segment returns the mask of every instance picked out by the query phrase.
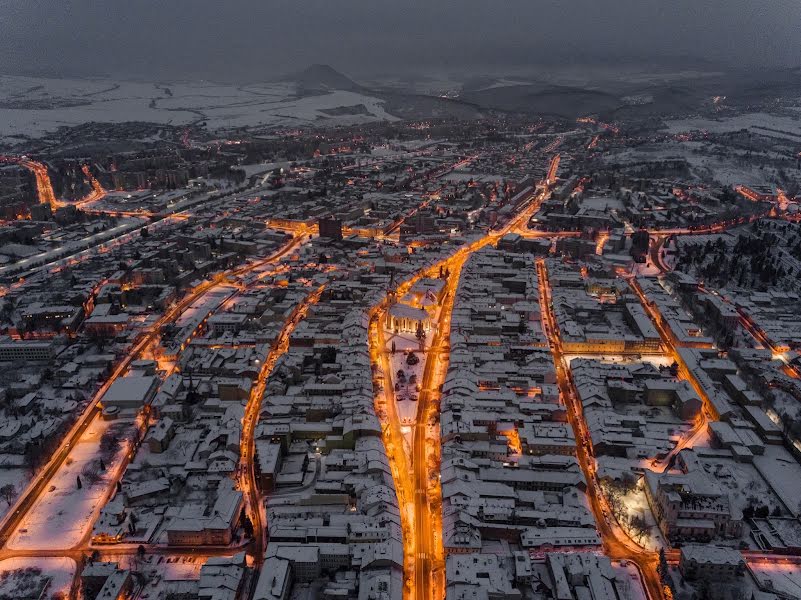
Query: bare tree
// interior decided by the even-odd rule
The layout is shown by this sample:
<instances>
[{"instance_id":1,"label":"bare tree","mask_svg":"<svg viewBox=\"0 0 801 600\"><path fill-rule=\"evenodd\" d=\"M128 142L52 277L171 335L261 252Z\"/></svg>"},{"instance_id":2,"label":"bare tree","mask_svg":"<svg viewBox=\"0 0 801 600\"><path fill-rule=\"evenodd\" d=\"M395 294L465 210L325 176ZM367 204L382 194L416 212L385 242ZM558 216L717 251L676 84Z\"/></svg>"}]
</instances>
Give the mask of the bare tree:
<instances>
[{"instance_id":1,"label":"bare tree","mask_svg":"<svg viewBox=\"0 0 801 600\"><path fill-rule=\"evenodd\" d=\"M12 484L7 484L0 487L0 497L10 506L16 494L16 487Z\"/></svg>"},{"instance_id":2,"label":"bare tree","mask_svg":"<svg viewBox=\"0 0 801 600\"><path fill-rule=\"evenodd\" d=\"M650 529L645 519L640 515L636 515L630 519L630 525L633 537L639 542L643 537L647 537L649 535Z\"/></svg>"},{"instance_id":3,"label":"bare tree","mask_svg":"<svg viewBox=\"0 0 801 600\"><path fill-rule=\"evenodd\" d=\"M100 460L92 460L83 466L81 473L87 484L91 486L99 483L102 479L102 475L100 467Z\"/></svg>"}]
</instances>

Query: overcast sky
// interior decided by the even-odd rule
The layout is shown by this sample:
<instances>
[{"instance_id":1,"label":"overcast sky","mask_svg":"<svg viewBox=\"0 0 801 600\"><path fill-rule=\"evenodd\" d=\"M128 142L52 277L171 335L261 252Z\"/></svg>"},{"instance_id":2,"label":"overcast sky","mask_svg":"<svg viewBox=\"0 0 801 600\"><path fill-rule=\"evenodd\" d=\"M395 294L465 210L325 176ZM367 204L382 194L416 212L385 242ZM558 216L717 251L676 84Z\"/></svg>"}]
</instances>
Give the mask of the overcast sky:
<instances>
[{"instance_id":1,"label":"overcast sky","mask_svg":"<svg viewBox=\"0 0 801 600\"><path fill-rule=\"evenodd\" d=\"M327 63L350 75L392 73L401 70L437 71L492 66L605 61L648 62L666 57L685 57L732 65L798 66L801 62L801 1L793 0L381 0L0 0L0 72L38 72L135 77L235 80L263 80L316 63Z\"/></svg>"}]
</instances>

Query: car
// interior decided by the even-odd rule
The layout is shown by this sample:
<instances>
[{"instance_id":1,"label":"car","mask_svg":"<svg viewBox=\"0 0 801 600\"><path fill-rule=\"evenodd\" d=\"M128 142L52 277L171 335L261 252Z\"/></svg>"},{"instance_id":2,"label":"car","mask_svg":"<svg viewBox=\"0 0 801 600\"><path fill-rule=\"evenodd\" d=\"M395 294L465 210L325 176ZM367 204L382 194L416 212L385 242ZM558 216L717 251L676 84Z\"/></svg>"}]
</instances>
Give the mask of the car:
<instances>
[{"instance_id":1,"label":"car","mask_svg":"<svg viewBox=\"0 0 801 600\"><path fill-rule=\"evenodd\" d=\"M55 485L51 485L48 490L50 492L51 492L55 491L56 487Z\"/></svg>"}]
</instances>

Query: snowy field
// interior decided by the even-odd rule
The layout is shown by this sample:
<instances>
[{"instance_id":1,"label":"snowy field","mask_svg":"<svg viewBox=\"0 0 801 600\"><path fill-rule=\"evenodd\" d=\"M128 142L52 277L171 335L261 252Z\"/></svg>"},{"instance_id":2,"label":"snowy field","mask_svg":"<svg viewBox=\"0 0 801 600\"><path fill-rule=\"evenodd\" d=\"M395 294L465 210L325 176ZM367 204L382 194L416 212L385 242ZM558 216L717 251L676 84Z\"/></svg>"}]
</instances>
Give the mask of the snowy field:
<instances>
[{"instance_id":1,"label":"snowy field","mask_svg":"<svg viewBox=\"0 0 801 600\"><path fill-rule=\"evenodd\" d=\"M383 109L383 100L353 92L339 91L313 96L297 97L293 83L277 83L242 86L224 85L207 82L191 83L167 83L121 82L97 79L54 79L11 76L0 76L0 139L12 136L42 137L62 126L72 126L90 122L114 122L139 121L176 125L205 121L211 130L247 126L302 126L316 123L347 124L381 120L397 120Z\"/></svg>"},{"instance_id":2,"label":"snowy field","mask_svg":"<svg viewBox=\"0 0 801 600\"><path fill-rule=\"evenodd\" d=\"M782 116L759 112L760 113L750 113L718 119L698 118L671 120L666 121L669 133L682 133L697 130L703 130L715 133L725 133L739 131L746 128L753 133L773 137L801 140L801 117Z\"/></svg>"},{"instance_id":3,"label":"snowy field","mask_svg":"<svg viewBox=\"0 0 801 600\"><path fill-rule=\"evenodd\" d=\"M77 545L91 530L93 522L107 493L111 475L119 466L125 446L119 450L113 464L108 464L100 480L92 486L84 473L84 468L100 456L100 441L105 432L113 423L96 418L87 428L51 481L49 488L37 499L29 512L9 539L8 547L17 550L46 549L67 549ZM78 489L77 482L79 475L82 480L82 488Z\"/></svg>"},{"instance_id":4,"label":"snowy field","mask_svg":"<svg viewBox=\"0 0 801 600\"><path fill-rule=\"evenodd\" d=\"M48 599L63 593L65 598L69 593L76 568L76 564L72 559L64 557L56 558L11 558L0 561L0 574L3 578L0 588L0 596L14 598L30 598L30 588L27 592L18 585L14 585L15 581L19 585L19 578L11 575L19 570L34 569L29 572L30 582L49 579L49 583L40 598ZM35 573L38 568L40 574Z\"/></svg>"},{"instance_id":5,"label":"snowy field","mask_svg":"<svg viewBox=\"0 0 801 600\"><path fill-rule=\"evenodd\" d=\"M713 179L724 186L737 185L758 186L771 184L777 182L777 170L772 168L760 168L759 164L745 156L715 156L715 147L701 142L667 142L658 146L645 146L610 152L604 158L606 163L624 166L642 161L657 163L672 160L686 160L695 176L700 180ZM801 120L798 125L801 132Z\"/></svg>"}]
</instances>

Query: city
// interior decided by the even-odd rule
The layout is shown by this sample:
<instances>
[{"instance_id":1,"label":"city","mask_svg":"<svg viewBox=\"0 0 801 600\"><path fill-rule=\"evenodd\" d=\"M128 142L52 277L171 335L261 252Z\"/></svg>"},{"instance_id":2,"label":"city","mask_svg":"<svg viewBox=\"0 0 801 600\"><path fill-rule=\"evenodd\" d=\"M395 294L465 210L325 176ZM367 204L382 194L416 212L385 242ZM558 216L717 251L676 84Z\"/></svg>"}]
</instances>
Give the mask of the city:
<instances>
[{"instance_id":1,"label":"city","mask_svg":"<svg viewBox=\"0 0 801 600\"><path fill-rule=\"evenodd\" d=\"M755 85L698 63L697 67L581 75L559 68L546 77L498 69L497 74L350 77L322 63L258 82L10 73L0 76L0 598L219 600L801 600L801 82L798 69L767 68Z\"/></svg>"}]
</instances>

